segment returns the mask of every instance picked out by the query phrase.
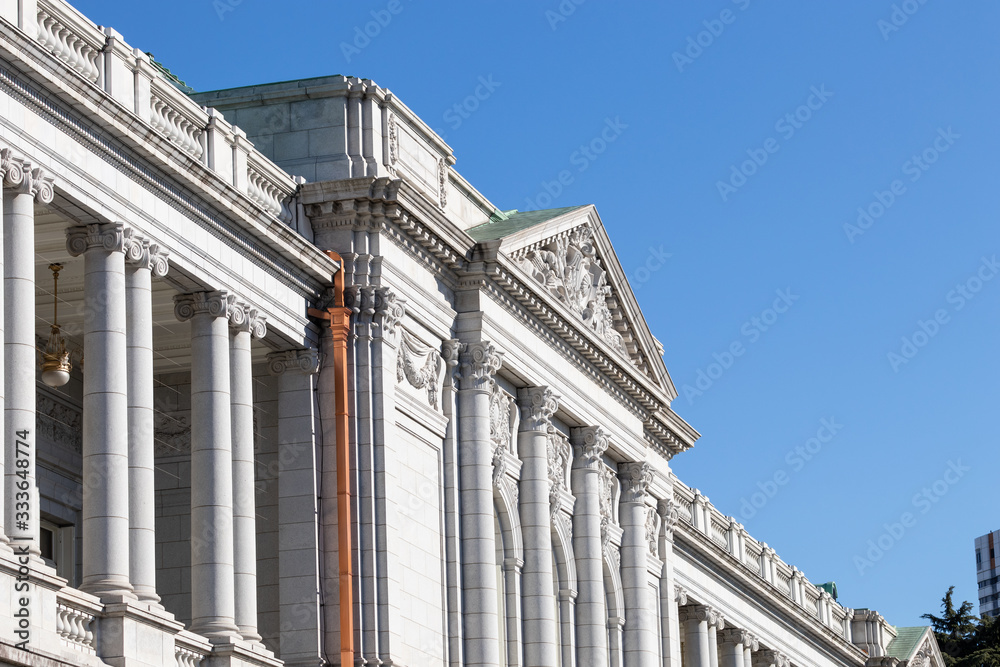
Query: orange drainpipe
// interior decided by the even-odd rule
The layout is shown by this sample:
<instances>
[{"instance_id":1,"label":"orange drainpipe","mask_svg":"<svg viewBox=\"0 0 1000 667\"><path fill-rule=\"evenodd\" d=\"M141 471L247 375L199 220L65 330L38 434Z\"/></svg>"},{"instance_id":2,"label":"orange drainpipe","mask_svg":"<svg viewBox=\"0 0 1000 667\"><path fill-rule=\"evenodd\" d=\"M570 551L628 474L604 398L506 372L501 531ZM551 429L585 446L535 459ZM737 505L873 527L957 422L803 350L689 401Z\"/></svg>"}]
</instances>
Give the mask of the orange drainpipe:
<instances>
[{"instance_id":1,"label":"orange drainpipe","mask_svg":"<svg viewBox=\"0 0 1000 667\"><path fill-rule=\"evenodd\" d=\"M349 426L347 347L350 325L351 309L344 306L344 271L342 258L334 250L325 252L342 267L334 276L334 304L323 310L309 309L309 315L328 321L333 341L333 361L335 381L336 449L337 485L339 610L340 620L340 654L342 667L354 666L353 574L352 569L351 492Z\"/></svg>"}]
</instances>

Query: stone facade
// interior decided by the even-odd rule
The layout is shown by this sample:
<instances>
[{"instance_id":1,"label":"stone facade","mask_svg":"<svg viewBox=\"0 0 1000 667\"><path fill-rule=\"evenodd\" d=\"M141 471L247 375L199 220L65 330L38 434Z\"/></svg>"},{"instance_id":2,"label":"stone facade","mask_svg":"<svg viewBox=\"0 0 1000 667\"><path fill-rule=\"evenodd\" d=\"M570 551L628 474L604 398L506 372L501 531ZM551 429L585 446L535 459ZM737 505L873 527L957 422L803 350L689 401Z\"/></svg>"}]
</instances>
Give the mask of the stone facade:
<instances>
[{"instance_id":1,"label":"stone facade","mask_svg":"<svg viewBox=\"0 0 1000 667\"><path fill-rule=\"evenodd\" d=\"M353 664L608 667L718 667L943 664L932 634L901 633L874 611L847 609L671 473L670 460L693 446L699 434L670 408L677 393L594 206L525 213L501 211L458 174L449 147L391 93L370 81L339 76L187 96L147 55L58 0L0 0L0 177L3 181L2 409L5 455L0 463L0 662L7 665L342 665L340 551L350 538ZM67 383L50 387L39 379L37 354L55 324L50 264L60 264L59 325L73 367ZM339 369L327 313L348 312L346 367ZM338 451L348 451L350 491L338 487ZM338 442L337 420L347 415L348 442Z\"/></svg>"}]
</instances>

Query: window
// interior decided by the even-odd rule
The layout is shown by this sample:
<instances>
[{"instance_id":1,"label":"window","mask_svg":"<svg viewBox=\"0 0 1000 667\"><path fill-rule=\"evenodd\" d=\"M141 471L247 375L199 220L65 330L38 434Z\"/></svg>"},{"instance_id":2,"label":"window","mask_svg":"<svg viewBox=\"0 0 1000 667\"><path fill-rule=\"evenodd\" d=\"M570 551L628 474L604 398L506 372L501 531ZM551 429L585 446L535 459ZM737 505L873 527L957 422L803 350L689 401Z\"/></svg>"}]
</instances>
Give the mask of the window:
<instances>
[{"instance_id":1,"label":"window","mask_svg":"<svg viewBox=\"0 0 1000 667\"><path fill-rule=\"evenodd\" d=\"M49 566L54 568L59 576L67 580L70 586L75 586L75 533L74 526L70 525L60 526L50 521L41 519L39 529L39 548L41 557Z\"/></svg>"},{"instance_id":2,"label":"window","mask_svg":"<svg viewBox=\"0 0 1000 667\"><path fill-rule=\"evenodd\" d=\"M981 569L981 551L977 549L976 552L976 559L977 569Z\"/></svg>"}]
</instances>

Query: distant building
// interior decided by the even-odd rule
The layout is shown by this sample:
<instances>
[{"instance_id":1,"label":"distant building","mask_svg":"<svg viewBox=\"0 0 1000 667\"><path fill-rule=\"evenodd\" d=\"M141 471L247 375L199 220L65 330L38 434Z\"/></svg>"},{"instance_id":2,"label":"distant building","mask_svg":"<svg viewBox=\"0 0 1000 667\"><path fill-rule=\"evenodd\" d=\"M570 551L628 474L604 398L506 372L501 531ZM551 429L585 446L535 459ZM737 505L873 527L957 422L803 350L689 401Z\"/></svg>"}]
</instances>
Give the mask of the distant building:
<instances>
[{"instance_id":1,"label":"distant building","mask_svg":"<svg viewBox=\"0 0 1000 667\"><path fill-rule=\"evenodd\" d=\"M996 530L975 539L977 578L978 582L979 610L980 615L995 617L1000 615L1000 593L996 554L997 549L1000 545L1000 530Z\"/></svg>"}]
</instances>

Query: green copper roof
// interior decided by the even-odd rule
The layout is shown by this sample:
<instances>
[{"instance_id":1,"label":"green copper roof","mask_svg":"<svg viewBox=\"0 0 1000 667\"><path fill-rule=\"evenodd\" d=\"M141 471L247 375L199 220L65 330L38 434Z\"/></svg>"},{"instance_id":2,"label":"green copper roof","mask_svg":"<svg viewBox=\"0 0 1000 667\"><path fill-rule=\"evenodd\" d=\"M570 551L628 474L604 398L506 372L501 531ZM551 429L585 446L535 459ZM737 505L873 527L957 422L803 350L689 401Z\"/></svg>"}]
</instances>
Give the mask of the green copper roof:
<instances>
[{"instance_id":1,"label":"green copper roof","mask_svg":"<svg viewBox=\"0 0 1000 667\"><path fill-rule=\"evenodd\" d=\"M491 215L490 222L485 223L467 230L468 234L477 242L500 239L511 235L560 216L571 211L583 208L581 205L569 207L522 212L510 211L504 212L497 210Z\"/></svg>"},{"instance_id":2,"label":"green copper roof","mask_svg":"<svg viewBox=\"0 0 1000 667\"><path fill-rule=\"evenodd\" d=\"M896 627L897 635L886 649L887 654L900 660L909 660L918 646L919 641L927 630L928 626L921 626L919 627Z\"/></svg>"},{"instance_id":3,"label":"green copper roof","mask_svg":"<svg viewBox=\"0 0 1000 667\"><path fill-rule=\"evenodd\" d=\"M197 92L181 80L160 62L156 61L152 53L147 52L146 55L149 56L151 64L155 67L166 80L179 90L184 93L189 95Z\"/></svg>"}]
</instances>

